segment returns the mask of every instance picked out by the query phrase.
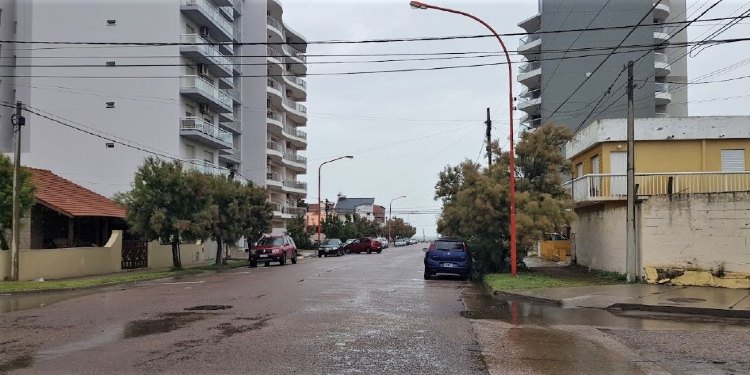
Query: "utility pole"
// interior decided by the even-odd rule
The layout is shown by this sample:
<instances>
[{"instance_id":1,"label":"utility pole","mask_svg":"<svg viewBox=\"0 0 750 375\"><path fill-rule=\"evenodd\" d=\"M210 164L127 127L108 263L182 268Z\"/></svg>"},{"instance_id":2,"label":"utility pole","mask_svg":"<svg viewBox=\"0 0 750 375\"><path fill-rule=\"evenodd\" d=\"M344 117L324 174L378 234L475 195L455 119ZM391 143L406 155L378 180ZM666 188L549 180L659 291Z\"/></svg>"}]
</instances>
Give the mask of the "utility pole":
<instances>
[{"instance_id":1,"label":"utility pole","mask_svg":"<svg viewBox=\"0 0 750 375\"><path fill-rule=\"evenodd\" d=\"M627 91L628 108L627 119L627 203L626 225L627 227L626 234L626 276L627 282L634 282L636 277L636 238L635 215L635 192L634 159L634 100L633 69L634 65L633 61L629 61L627 67L628 76Z\"/></svg>"},{"instance_id":2,"label":"utility pole","mask_svg":"<svg viewBox=\"0 0 750 375\"><path fill-rule=\"evenodd\" d=\"M487 156L488 160L488 167L491 166L492 155L491 152L491 124L492 126L491 119L490 110L489 106L486 110L486 116L487 120L485 121L486 129Z\"/></svg>"},{"instance_id":3,"label":"utility pole","mask_svg":"<svg viewBox=\"0 0 750 375\"><path fill-rule=\"evenodd\" d=\"M11 119L15 134L14 163L13 175L12 204L12 232L11 255L11 269L10 280L19 280L19 260L20 254L19 250L20 234L20 211L19 192L20 167L21 163L20 159L21 151L21 130L23 125L25 125L25 119L22 115L23 105L21 101L17 101L16 106L16 113Z\"/></svg>"}]
</instances>

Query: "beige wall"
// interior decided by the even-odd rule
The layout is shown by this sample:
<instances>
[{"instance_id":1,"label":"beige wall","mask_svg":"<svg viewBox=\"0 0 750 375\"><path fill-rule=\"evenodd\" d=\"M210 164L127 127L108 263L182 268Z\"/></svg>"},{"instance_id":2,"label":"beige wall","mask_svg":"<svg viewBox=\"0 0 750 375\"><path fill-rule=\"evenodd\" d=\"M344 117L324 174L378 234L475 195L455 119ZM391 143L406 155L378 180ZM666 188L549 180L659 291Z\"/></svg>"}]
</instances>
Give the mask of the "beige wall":
<instances>
[{"instance_id":1,"label":"beige wall","mask_svg":"<svg viewBox=\"0 0 750 375\"><path fill-rule=\"evenodd\" d=\"M19 261L20 268L19 273L19 280L24 281L42 278L47 279L58 279L112 273L121 271L122 245L122 231L113 231L108 243L103 247L71 248L57 249L21 250ZM10 275L10 251L0 251L0 278L5 279Z\"/></svg>"},{"instance_id":2,"label":"beige wall","mask_svg":"<svg viewBox=\"0 0 750 375\"><path fill-rule=\"evenodd\" d=\"M626 214L625 206L621 204L607 204L585 210L576 210L577 217L571 225L574 248L573 252L578 264L589 267L593 269L623 273L625 272Z\"/></svg>"},{"instance_id":3,"label":"beige wall","mask_svg":"<svg viewBox=\"0 0 750 375\"><path fill-rule=\"evenodd\" d=\"M665 196L652 196L642 202L637 208L638 254L639 270L643 276L647 268L678 268L694 270L716 270L721 267L728 272L750 274L750 192L697 194ZM575 254L578 264L600 270L625 272L626 208L624 202L619 202L576 209L577 219L572 225Z\"/></svg>"},{"instance_id":4,"label":"beige wall","mask_svg":"<svg viewBox=\"0 0 750 375\"><path fill-rule=\"evenodd\" d=\"M210 241L200 242L196 244L180 244L180 250L182 266L187 267L212 264L215 260L216 248L216 242ZM172 258L171 245L162 245L157 241L153 241L148 244L148 268L169 268L173 266Z\"/></svg>"}]
</instances>

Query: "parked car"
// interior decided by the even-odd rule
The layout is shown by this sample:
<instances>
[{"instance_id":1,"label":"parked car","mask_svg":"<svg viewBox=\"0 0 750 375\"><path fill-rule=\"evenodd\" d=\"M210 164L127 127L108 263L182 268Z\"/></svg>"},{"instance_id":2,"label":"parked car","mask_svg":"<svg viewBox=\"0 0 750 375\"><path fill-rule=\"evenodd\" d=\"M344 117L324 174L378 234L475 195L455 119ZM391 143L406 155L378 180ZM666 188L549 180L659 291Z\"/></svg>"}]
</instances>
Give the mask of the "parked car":
<instances>
[{"instance_id":1,"label":"parked car","mask_svg":"<svg viewBox=\"0 0 750 375\"><path fill-rule=\"evenodd\" d=\"M408 239L407 242L409 245L416 244L417 242L417 240L415 239Z\"/></svg>"},{"instance_id":2,"label":"parked car","mask_svg":"<svg viewBox=\"0 0 750 375\"><path fill-rule=\"evenodd\" d=\"M406 240L402 239L397 239L394 241L394 245L395 247L406 246L407 244Z\"/></svg>"},{"instance_id":3,"label":"parked car","mask_svg":"<svg viewBox=\"0 0 750 375\"><path fill-rule=\"evenodd\" d=\"M431 243L425 250L424 265L424 279L430 279L437 274L451 274L458 275L466 279L470 277L472 269L472 259L465 241L457 238L441 238Z\"/></svg>"},{"instance_id":4,"label":"parked car","mask_svg":"<svg viewBox=\"0 0 750 375\"><path fill-rule=\"evenodd\" d=\"M343 243L340 239L335 238L329 239L324 240L318 249L318 257L333 255L340 256L344 255Z\"/></svg>"},{"instance_id":5,"label":"parked car","mask_svg":"<svg viewBox=\"0 0 750 375\"><path fill-rule=\"evenodd\" d=\"M281 266L285 265L288 259L293 264L297 264L297 249L292 237L285 235L279 236L267 236L258 241L249 251L249 267L257 267L258 262L264 262L266 267L272 262L278 262Z\"/></svg>"},{"instance_id":6,"label":"parked car","mask_svg":"<svg viewBox=\"0 0 750 375\"><path fill-rule=\"evenodd\" d=\"M364 237L364 238L357 239L345 246L345 250L350 253L360 253L365 252L370 255L372 252L381 253L383 248L381 243L377 240L373 238Z\"/></svg>"},{"instance_id":7,"label":"parked car","mask_svg":"<svg viewBox=\"0 0 750 375\"><path fill-rule=\"evenodd\" d=\"M378 240L381 244L383 249L385 249L389 247L389 244L387 239L383 237L377 237L376 240Z\"/></svg>"}]
</instances>

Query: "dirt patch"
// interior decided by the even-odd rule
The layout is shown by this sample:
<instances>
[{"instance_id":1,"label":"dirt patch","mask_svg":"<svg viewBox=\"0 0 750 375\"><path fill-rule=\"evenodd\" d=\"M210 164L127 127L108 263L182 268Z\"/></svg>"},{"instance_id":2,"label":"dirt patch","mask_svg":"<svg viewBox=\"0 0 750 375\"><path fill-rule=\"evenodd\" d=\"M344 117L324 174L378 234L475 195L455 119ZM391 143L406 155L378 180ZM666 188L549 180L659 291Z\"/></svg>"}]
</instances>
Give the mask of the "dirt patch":
<instances>
[{"instance_id":1,"label":"dirt patch","mask_svg":"<svg viewBox=\"0 0 750 375\"><path fill-rule=\"evenodd\" d=\"M6 373L10 371L30 367L33 363L33 357L29 354L24 354L12 358L6 361L0 362L0 373Z\"/></svg>"},{"instance_id":2,"label":"dirt patch","mask_svg":"<svg viewBox=\"0 0 750 375\"><path fill-rule=\"evenodd\" d=\"M127 323L125 327L124 338L130 338L169 332L183 327L190 323L207 318L208 314L203 313L183 312L169 313L159 314L157 319L138 320Z\"/></svg>"},{"instance_id":3,"label":"dirt patch","mask_svg":"<svg viewBox=\"0 0 750 375\"><path fill-rule=\"evenodd\" d=\"M210 311L223 310L230 309L234 306L228 305L198 305L200 306L195 306L183 309L189 311Z\"/></svg>"}]
</instances>

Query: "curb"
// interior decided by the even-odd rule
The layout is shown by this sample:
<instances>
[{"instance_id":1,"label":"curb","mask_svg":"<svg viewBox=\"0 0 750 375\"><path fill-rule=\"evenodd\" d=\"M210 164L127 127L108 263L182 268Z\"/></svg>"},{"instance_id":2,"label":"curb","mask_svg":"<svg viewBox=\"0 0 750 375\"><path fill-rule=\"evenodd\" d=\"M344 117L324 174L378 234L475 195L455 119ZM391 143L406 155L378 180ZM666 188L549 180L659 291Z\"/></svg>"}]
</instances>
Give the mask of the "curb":
<instances>
[{"instance_id":1,"label":"curb","mask_svg":"<svg viewBox=\"0 0 750 375\"><path fill-rule=\"evenodd\" d=\"M558 300L541 297L515 293L507 291L492 291L492 295L497 298L504 297L509 299L513 299L519 301L525 301L554 306L560 307L564 306L563 305L562 301Z\"/></svg>"}]
</instances>

